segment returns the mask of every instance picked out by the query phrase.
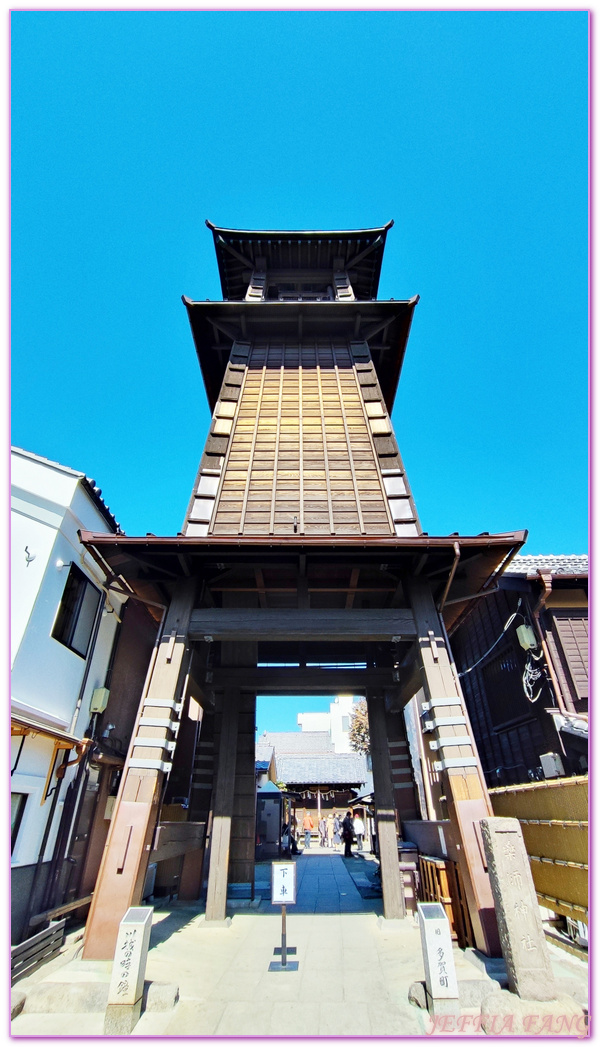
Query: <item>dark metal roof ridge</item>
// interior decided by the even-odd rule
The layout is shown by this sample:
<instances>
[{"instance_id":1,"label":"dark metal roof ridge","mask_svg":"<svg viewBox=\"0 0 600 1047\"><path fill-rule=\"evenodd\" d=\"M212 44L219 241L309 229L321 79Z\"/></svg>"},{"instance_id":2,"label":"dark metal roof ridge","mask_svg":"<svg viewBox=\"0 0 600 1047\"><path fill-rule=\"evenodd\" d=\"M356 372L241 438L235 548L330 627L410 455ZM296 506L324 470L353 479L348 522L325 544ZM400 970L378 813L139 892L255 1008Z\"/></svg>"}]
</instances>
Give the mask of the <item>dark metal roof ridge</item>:
<instances>
[{"instance_id":1,"label":"dark metal roof ridge","mask_svg":"<svg viewBox=\"0 0 600 1047\"><path fill-rule=\"evenodd\" d=\"M394 224L393 218L380 227L350 230L258 230L236 229L218 226L206 219L204 224L215 234L220 234L252 237L261 236L277 236L322 237L354 237L367 234L380 235L387 232Z\"/></svg>"},{"instance_id":2,"label":"dark metal roof ridge","mask_svg":"<svg viewBox=\"0 0 600 1047\"><path fill-rule=\"evenodd\" d=\"M383 305L399 306L416 305L420 299L420 295L416 294L407 299L357 299L350 301L329 300L325 299L319 301L301 300L281 301L277 300L253 301L242 299L216 299L194 300L183 294L181 297L184 304L194 306L218 306L243 308L250 307L260 307L263 312L265 306L282 307L288 311L291 305L305 308L324 307L341 307L347 310L353 307L359 312L361 307L370 306L374 308Z\"/></svg>"}]
</instances>

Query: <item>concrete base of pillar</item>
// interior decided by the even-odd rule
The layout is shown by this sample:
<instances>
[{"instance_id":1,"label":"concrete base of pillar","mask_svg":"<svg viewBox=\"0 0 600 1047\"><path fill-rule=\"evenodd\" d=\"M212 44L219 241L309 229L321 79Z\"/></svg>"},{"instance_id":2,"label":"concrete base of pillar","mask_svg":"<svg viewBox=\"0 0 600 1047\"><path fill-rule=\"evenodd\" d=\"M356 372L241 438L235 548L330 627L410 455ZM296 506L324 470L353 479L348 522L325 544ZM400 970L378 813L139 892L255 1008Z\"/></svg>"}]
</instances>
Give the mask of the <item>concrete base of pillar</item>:
<instances>
[{"instance_id":1,"label":"concrete base of pillar","mask_svg":"<svg viewBox=\"0 0 600 1047\"><path fill-rule=\"evenodd\" d=\"M488 1035L499 1035L551 1037L560 1035L581 1038L586 1036L588 1019L583 1009L570 995L558 992L554 1001L535 1001L523 1000L515 994L505 990L490 995L483 1002L481 1008L481 1028Z\"/></svg>"},{"instance_id":2,"label":"concrete base of pillar","mask_svg":"<svg viewBox=\"0 0 600 1047\"><path fill-rule=\"evenodd\" d=\"M434 1017L445 1016L449 1016L460 1017L460 1003L458 999L440 999L432 997L426 989L426 1001L428 1013Z\"/></svg>"},{"instance_id":3,"label":"concrete base of pillar","mask_svg":"<svg viewBox=\"0 0 600 1047\"><path fill-rule=\"evenodd\" d=\"M206 917L202 917L198 922L196 926L200 929L207 928L230 928L232 921L232 917L227 917L224 919L207 919Z\"/></svg>"},{"instance_id":4,"label":"concrete base of pillar","mask_svg":"<svg viewBox=\"0 0 600 1047\"><path fill-rule=\"evenodd\" d=\"M403 931L406 926L406 916L395 918L387 918L381 915L377 917L377 925L380 931L386 932L395 931Z\"/></svg>"},{"instance_id":5,"label":"concrete base of pillar","mask_svg":"<svg viewBox=\"0 0 600 1047\"><path fill-rule=\"evenodd\" d=\"M121 1005L109 1004L105 1012L104 1029L104 1035L114 1036L130 1034L139 1020L141 1013L142 997L134 1005Z\"/></svg>"}]
</instances>

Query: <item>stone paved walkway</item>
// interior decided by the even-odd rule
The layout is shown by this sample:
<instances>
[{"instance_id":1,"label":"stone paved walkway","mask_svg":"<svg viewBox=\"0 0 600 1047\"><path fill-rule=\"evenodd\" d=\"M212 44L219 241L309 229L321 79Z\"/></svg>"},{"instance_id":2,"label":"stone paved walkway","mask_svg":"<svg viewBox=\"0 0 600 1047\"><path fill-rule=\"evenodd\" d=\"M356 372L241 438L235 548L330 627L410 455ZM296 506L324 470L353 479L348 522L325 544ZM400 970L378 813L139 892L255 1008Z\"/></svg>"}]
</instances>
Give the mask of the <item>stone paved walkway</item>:
<instances>
[{"instance_id":1,"label":"stone paved walkway","mask_svg":"<svg viewBox=\"0 0 600 1047\"><path fill-rule=\"evenodd\" d=\"M155 911L146 980L178 984L180 997L175 1008L167 1012L144 1012L134 1031L133 1037L263 1037L306 1036L363 1037L374 1036L419 1037L426 1035L426 1014L407 1003L409 984L424 977L419 931L413 920L387 921L380 919L381 899L361 897L349 869L360 885L368 882L369 867L361 860L344 860L341 855L314 850L297 858L298 904L288 908L287 941L297 948L297 972L269 972L274 948L281 943L281 911L264 899L254 908L231 909L231 925L206 924L200 907L177 905ZM64 1038L102 1035L104 1015L100 1012L35 1014L24 1012L12 1022L12 1037L60 1036ZM76 957L69 962L55 961L15 987L27 990L27 982L109 981L111 963L86 963ZM484 978L459 949L454 950L458 981ZM267 868L257 870L257 887L266 882ZM561 956L558 961L564 974L564 962Z\"/></svg>"},{"instance_id":2,"label":"stone paved walkway","mask_svg":"<svg viewBox=\"0 0 600 1047\"><path fill-rule=\"evenodd\" d=\"M361 858L343 859L341 854L325 849L312 849L295 859L297 880L297 903L289 909L290 914L311 913L345 913L373 912L379 915L384 911L381 899L363 899L349 870L351 870L358 883L367 885L368 879L364 870L368 860ZM279 912L281 907L270 905L268 901L263 901L260 911ZM263 882L259 870L257 876L257 887ZM266 874L270 876L270 866Z\"/></svg>"}]
</instances>

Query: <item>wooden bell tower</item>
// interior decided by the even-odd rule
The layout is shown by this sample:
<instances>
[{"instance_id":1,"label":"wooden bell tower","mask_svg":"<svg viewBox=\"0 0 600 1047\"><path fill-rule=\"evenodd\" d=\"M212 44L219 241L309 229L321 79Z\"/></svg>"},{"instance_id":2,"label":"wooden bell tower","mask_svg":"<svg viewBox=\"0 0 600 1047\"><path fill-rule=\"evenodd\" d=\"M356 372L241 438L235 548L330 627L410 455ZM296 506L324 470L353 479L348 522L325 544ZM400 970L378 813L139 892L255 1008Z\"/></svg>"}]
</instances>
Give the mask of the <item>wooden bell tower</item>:
<instances>
[{"instance_id":1,"label":"wooden bell tower","mask_svg":"<svg viewBox=\"0 0 600 1047\"><path fill-rule=\"evenodd\" d=\"M212 228L224 296L223 303L185 302L214 416L183 530L189 536L417 536L421 530L389 416L416 301L379 303L376 298L387 227L351 232L255 233Z\"/></svg>"},{"instance_id":2,"label":"wooden bell tower","mask_svg":"<svg viewBox=\"0 0 600 1047\"><path fill-rule=\"evenodd\" d=\"M427 709L427 767L438 818L449 818L457 841L464 889L478 948L495 955L498 941L493 902L479 835L479 820L492 812L447 635L474 600L486 594L527 535L429 536L422 531L390 417L417 298L383 301L376 298L388 226L358 231L239 231L208 224L214 238L224 301L184 301L213 417L181 533L170 537L81 536L91 553L108 569L110 585L163 609L159 634L130 747L86 931L85 958L111 958L119 920L129 904L140 904L147 862L155 853L170 781L190 779L189 836L197 844L184 855L182 877L192 898L207 877L206 920L224 920L228 883L252 883L255 839L254 742L256 694L363 693L368 704L385 916L392 919L405 915L396 839L404 821L420 817L403 717L403 706L419 691ZM179 731L193 701L204 711L189 767ZM198 833L205 832L203 849L197 849Z\"/></svg>"}]
</instances>

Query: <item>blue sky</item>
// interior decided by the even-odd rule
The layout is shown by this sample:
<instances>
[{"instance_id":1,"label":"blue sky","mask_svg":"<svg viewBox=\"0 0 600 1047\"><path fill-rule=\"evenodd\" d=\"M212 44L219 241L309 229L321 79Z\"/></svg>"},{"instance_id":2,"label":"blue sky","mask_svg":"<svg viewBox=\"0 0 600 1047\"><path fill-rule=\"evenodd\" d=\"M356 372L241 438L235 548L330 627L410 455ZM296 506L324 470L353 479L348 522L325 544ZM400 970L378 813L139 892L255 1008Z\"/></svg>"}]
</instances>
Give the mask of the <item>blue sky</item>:
<instances>
[{"instance_id":1,"label":"blue sky","mask_svg":"<svg viewBox=\"0 0 600 1047\"><path fill-rule=\"evenodd\" d=\"M199 299L221 297L213 247L204 219L239 228L361 228L396 220L387 242L379 297L420 296L392 419L425 531L436 534L529 529L528 553L584 553L587 539L587 16L585 11L79 12L21 11L12 15L12 442L83 471L95 479L126 533L170 534L181 528L210 416L181 295Z\"/></svg>"}]
</instances>

